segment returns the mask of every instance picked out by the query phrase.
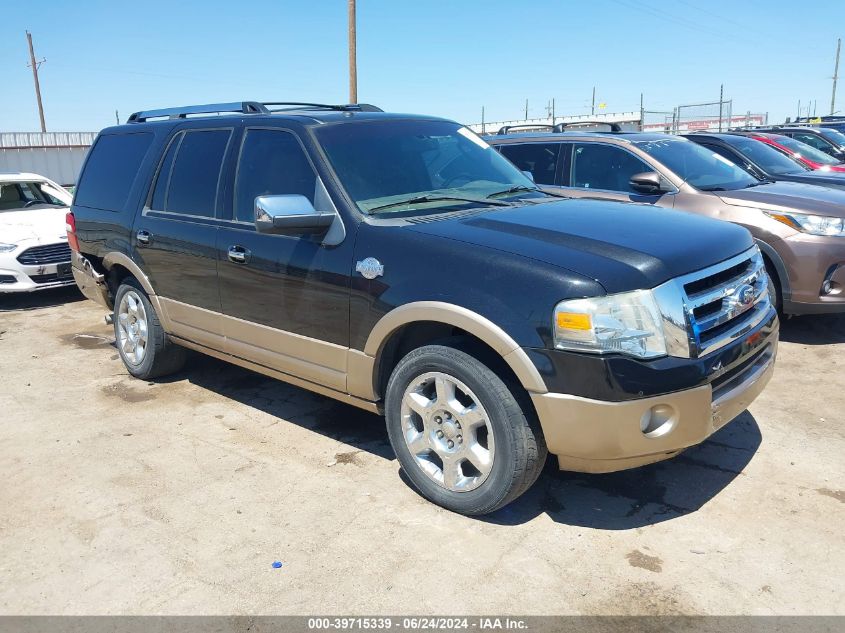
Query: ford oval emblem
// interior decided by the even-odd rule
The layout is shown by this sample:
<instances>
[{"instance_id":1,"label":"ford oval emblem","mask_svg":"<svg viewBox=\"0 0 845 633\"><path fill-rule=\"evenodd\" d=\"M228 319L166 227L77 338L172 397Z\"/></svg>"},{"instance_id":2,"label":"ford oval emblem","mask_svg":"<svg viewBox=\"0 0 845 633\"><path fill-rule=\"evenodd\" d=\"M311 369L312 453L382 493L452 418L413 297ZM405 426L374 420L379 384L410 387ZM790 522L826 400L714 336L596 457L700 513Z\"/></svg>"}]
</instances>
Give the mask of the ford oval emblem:
<instances>
[{"instance_id":1,"label":"ford oval emblem","mask_svg":"<svg viewBox=\"0 0 845 633\"><path fill-rule=\"evenodd\" d=\"M750 306L754 302L755 298L755 290L753 286L749 285L745 285L738 289L737 295L738 301L741 305L746 306Z\"/></svg>"}]
</instances>

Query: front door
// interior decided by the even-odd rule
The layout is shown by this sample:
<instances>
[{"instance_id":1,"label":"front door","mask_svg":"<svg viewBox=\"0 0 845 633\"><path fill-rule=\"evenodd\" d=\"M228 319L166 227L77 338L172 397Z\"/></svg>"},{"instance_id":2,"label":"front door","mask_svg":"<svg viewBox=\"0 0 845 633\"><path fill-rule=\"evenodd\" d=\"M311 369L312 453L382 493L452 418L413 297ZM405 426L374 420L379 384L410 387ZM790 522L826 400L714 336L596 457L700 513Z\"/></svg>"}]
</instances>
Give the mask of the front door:
<instances>
[{"instance_id":1,"label":"front door","mask_svg":"<svg viewBox=\"0 0 845 633\"><path fill-rule=\"evenodd\" d=\"M219 283L227 350L232 355L342 391L346 391L346 355L349 345L349 299L354 237L349 235L337 246L323 246L321 236L294 236L257 233L254 222L254 202L257 195L300 194L308 198L318 211L336 211L297 136L288 130L255 127L246 129L242 139L234 182L232 221L220 230L218 241Z\"/></svg>"}]
</instances>

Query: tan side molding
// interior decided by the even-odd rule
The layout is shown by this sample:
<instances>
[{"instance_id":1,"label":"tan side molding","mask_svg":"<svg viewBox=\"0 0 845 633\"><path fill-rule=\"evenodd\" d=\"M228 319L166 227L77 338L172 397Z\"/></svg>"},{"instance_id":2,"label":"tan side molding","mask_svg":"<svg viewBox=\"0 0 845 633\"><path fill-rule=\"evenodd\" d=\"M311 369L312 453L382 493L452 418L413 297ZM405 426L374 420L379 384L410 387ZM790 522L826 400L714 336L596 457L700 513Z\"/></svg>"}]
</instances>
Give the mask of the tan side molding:
<instances>
[{"instance_id":1,"label":"tan side molding","mask_svg":"<svg viewBox=\"0 0 845 633\"><path fill-rule=\"evenodd\" d=\"M148 295L153 295L155 292L149 280L138 265L130 258L125 254L118 252L109 252L103 259L103 264L108 271L115 265L120 265L127 269L141 284Z\"/></svg>"},{"instance_id":2,"label":"tan side molding","mask_svg":"<svg viewBox=\"0 0 845 633\"><path fill-rule=\"evenodd\" d=\"M390 335L403 326L414 322L429 321L437 322L457 327L477 337L499 353L515 374L525 389L533 393L546 393L548 390L539 373L523 349L500 327L485 317L463 307L444 302L430 301L421 301L406 304L396 308L385 315L378 321L369 336L364 349L366 355L374 358L378 357Z\"/></svg>"}]
</instances>

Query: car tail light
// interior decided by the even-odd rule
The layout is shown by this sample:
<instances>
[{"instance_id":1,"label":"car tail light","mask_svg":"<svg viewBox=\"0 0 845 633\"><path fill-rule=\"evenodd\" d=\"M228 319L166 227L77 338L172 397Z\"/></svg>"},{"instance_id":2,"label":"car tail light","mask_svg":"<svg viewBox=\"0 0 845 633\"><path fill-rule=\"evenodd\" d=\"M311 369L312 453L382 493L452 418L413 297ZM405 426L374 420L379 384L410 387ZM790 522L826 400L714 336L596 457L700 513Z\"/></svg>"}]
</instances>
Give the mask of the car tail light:
<instances>
[{"instance_id":1,"label":"car tail light","mask_svg":"<svg viewBox=\"0 0 845 633\"><path fill-rule=\"evenodd\" d=\"M72 212L68 212L66 215L66 228L69 247L74 251L80 252L79 242L76 233L76 227L75 218Z\"/></svg>"}]
</instances>

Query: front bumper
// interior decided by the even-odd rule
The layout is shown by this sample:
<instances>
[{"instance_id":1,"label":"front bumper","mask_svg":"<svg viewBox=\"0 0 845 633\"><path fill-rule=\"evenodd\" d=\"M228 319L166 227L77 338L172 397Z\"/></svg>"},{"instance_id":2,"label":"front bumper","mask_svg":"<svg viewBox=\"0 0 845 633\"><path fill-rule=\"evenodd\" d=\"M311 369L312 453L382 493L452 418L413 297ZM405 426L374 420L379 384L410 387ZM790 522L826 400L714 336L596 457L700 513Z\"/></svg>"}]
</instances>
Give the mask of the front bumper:
<instances>
[{"instance_id":1,"label":"front bumper","mask_svg":"<svg viewBox=\"0 0 845 633\"><path fill-rule=\"evenodd\" d=\"M73 285L74 281L69 269L70 262L54 264L34 265L24 265L17 262L13 253L0 255L0 293L7 293L30 292Z\"/></svg>"},{"instance_id":2,"label":"front bumper","mask_svg":"<svg viewBox=\"0 0 845 633\"><path fill-rule=\"evenodd\" d=\"M812 314L845 312L845 238L817 236L798 233L781 241L778 251L786 266L789 279L789 293L784 298L783 311L789 314Z\"/></svg>"},{"instance_id":3,"label":"front bumper","mask_svg":"<svg viewBox=\"0 0 845 633\"><path fill-rule=\"evenodd\" d=\"M683 390L633 400L607 401L560 393L531 394L550 453L557 455L561 469L593 473L618 471L670 458L686 448L700 443L742 413L762 391L773 374L778 342L776 330L750 354L729 371L710 383Z\"/></svg>"}]
</instances>

